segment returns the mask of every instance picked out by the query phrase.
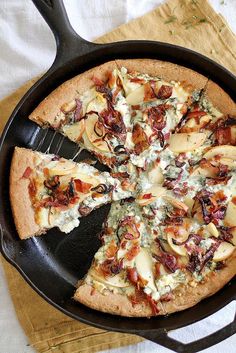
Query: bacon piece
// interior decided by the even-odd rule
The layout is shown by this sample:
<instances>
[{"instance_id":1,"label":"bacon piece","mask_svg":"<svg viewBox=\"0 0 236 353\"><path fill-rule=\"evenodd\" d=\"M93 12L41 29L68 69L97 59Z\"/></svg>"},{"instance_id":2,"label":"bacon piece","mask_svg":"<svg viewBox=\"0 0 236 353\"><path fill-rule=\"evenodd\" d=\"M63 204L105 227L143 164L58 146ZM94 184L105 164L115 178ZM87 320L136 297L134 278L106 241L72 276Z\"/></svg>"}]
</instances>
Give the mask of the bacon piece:
<instances>
[{"instance_id":1,"label":"bacon piece","mask_svg":"<svg viewBox=\"0 0 236 353\"><path fill-rule=\"evenodd\" d=\"M22 178L27 178L25 179L29 178L30 174L32 173L32 169L29 167L27 167L24 172L22 176Z\"/></svg>"},{"instance_id":2,"label":"bacon piece","mask_svg":"<svg viewBox=\"0 0 236 353\"><path fill-rule=\"evenodd\" d=\"M151 296L146 294L146 297L149 304L152 310L152 312L155 316L156 315L158 314L160 310L158 309L157 304L152 298Z\"/></svg>"},{"instance_id":3,"label":"bacon piece","mask_svg":"<svg viewBox=\"0 0 236 353\"><path fill-rule=\"evenodd\" d=\"M149 148L149 144L147 135L139 124L135 124L133 128L132 137L133 142L135 145L134 150L136 154L140 154L141 153L145 150Z\"/></svg>"},{"instance_id":4,"label":"bacon piece","mask_svg":"<svg viewBox=\"0 0 236 353\"><path fill-rule=\"evenodd\" d=\"M89 183L83 182L82 180L78 179L74 179L74 180L76 191L83 193L88 193L93 185Z\"/></svg>"},{"instance_id":5,"label":"bacon piece","mask_svg":"<svg viewBox=\"0 0 236 353\"><path fill-rule=\"evenodd\" d=\"M114 240L112 240L109 245L107 249L106 250L106 256L108 259L113 258L114 258L114 257L116 254L118 250L118 248Z\"/></svg>"},{"instance_id":6,"label":"bacon piece","mask_svg":"<svg viewBox=\"0 0 236 353\"><path fill-rule=\"evenodd\" d=\"M172 95L173 87L171 86L166 85L162 85L159 90L157 94L157 98L162 100L167 99Z\"/></svg>"},{"instance_id":7,"label":"bacon piece","mask_svg":"<svg viewBox=\"0 0 236 353\"><path fill-rule=\"evenodd\" d=\"M150 121L153 130L157 131L161 130L166 126L165 113L167 109L171 107L169 104L161 104L154 107L147 109L148 118Z\"/></svg>"},{"instance_id":8,"label":"bacon piece","mask_svg":"<svg viewBox=\"0 0 236 353\"><path fill-rule=\"evenodd\" d=\"M135 245L130 248L132 249L129 249L125 255L126 259L129 261L130 261L137 256L140 250L140 246L139 245Z\"/></svg>"},{"instance_id":9,"label":"bacon piece","mask_svg":"<svg viewBox=\"0 0 236 353\"><path fill-rule=\"evenodd\" d=\"M30 181L30 182L28 186L29 194L32 198L33 197L36 195L37 189L36 184L34 179L33 179L31 180Z\"/></svg>"},{"instance_id":10,"label":"bacon piece","mask_svg":"<svg viewBox=\"0 0 236 353\"><path fill-rule=\"evenodd\" d=\"M144 82L145 84L145 80L143 78L133 77L131 79L130 77L130 82L143 84Z\"/></svg>"},{"instance_id":11,"label":"bacon piece","mask_svg":"<svg viewBox=\"0 0 236 353\"><path fill-rule=\"evenodd\" d=\"M149 101L156 98L156 95L154 90L150 82L149 82L145 84L144 85L144 102Z\"/></svg>"},{"instance_id":12,"label":"bacon piece","mask_svg":"<svg viewBox=\"0 0 236 353\"><path fill-rule=\"evenodd\" d=\"M194 110L196 111L192 111L187 114L187 118L188 120L191 119L195 119L196 123L198 124L200 123L200 119L201 117L206 115L207 113L204 111Z\"/></svg>"},{"instance_id":13,"label":"bacon piece","mask_svg":"<svg viewBox=\"0 0 236 353\"><path fill-rule=\"evenodd\" d=\"M111 173L110 173L112 177L117 178L129 178L129 174L126 172L113 172Z\"/></svg>"},{"instance_id":14,"label":"bacon piece","mask_svg":"<svg viewBox=\"0 0 236 353\"><path fill-rule=\"evenodd\" d=\"M236 135L235 131L236 123L236 117L230 116L231 115L227 115L224 117L219 119L213 124L212 124L209 128L214 131L215 141L217 145L228 145L228 144L232 145L236 145Z\"/></svg>"},{"instance_id":15,"label":"bacon piece","mask_svg":"<svg viewBox=\"0 0 236 353\"><path fill-rule=\"evenodd\" d=\"M152 196L152 193L146 193L148 194L144 194L142 197L142 199L148 199L152 198L153 194Z\"/></svg>"},{"instance_id":16,"label":"bacon piece","mask_svg":"<svg viewBox=\"0 0 236 353\"><path fill-rule=\"evenodd\" d=\"M231 141L231 128L229 127L222 127L224 128L219 128L215 133L216 144L218 145L222 145L233 144L234 142L235 141Z\"/></svg>"},{"instance_id":17,"label":"bacon piece","mask_svg":"<svg viewBox=\"0 0 236 353\"><path fill-rule=\"evenodd\" d=\"M127 277L130 282L135 285L137 284L138 280L138 273L136 269L137 268L127 268Z\"/></svg>"}]
</instances>

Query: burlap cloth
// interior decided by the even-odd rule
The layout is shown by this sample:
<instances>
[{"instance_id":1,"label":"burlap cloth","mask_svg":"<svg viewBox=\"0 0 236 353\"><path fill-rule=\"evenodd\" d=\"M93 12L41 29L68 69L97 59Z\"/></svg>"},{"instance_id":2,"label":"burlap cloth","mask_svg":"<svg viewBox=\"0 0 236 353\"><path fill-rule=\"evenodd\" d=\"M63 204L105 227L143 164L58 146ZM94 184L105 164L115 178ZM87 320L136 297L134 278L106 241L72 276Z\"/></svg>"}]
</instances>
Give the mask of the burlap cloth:
<instances>
[{"instance_id":1,"label":"burlap cloth","mask_svg":"<svg viewBox=\"0 0 236 353\"><path fill-rule=\"evenodd\" d=\"M170 0L153 11L141 17L121 26L97 40L98 43L103 43L117 41L125 39L143 39L156 40L176 44L193 49L215 60L235 74L236 74L236 37L222 17L216 13L206 0ZM15 269L3 260L3 264L12 298L18 318L31 344L38 352L69 353L79 352L90 353L135 343L140 342L141 338L131 335L109 332L91 327L71 319L55 309L47 303L28 286ZM0 132L16 104L27 90L32 86L36 79L32 79L12 94L0 102L0 110L1 114L0 127Z\"/></svg>"}]
</instances>

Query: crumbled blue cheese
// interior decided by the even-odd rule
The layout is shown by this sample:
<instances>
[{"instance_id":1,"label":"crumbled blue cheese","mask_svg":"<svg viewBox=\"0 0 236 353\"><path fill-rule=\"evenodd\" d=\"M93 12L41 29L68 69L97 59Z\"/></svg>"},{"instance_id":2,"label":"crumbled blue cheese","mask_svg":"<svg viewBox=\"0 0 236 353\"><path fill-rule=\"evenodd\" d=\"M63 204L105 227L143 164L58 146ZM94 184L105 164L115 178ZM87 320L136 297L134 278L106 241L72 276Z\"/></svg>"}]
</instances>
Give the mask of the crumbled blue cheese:
<instances>
[{"instance_id":1,"label":"crumbled blue cheese","mask_svg":"<svg viewBox=\"0 0 236 353\"><path fill-rule=\"evenodd\" d=\"M186 277L184 273L180 270L179 269L174 272L174 273L163 275L155 281L158 292L160 296L162 296L168 293L173 290L181 284L186 282Z\"/></svg>"}]
</instances>

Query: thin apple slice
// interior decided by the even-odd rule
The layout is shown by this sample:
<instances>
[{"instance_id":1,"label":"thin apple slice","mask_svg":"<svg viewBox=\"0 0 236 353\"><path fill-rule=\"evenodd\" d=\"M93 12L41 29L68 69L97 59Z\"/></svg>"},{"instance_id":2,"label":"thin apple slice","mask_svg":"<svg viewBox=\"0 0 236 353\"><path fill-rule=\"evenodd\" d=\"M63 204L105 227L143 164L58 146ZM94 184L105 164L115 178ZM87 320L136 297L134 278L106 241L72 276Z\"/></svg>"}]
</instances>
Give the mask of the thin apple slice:
<instances>
[{"instance_id":1,"label":"thin apple slice","mask_svg":"<svg viewBox=\"0 0 236 353\"><path fill-rule=\"evenodd\" d=\"M188 208L188 212L191 212L192 208L194 204L194 202L193 198L187 197L185 197L184 200L183 200L185 204Z\"/></svg>"},{"instance_id":2,"label":"thin apple slice","mask_svg":"<svg viewBox=\"0 0 236 353\"><path fill-rule=\"evenodd\" d=\"M226 165L231 169L236 168L236 160L234 160L230 158L223 158L223 157L219 160L219 164L220 163L224 165Z\"/></svg>"},{"instance_id":3,"label":"thin apple slice","mask_svg":"<svg viewBox=\"0 0 236 353\"><path fill-rule=\"evenodd\" d=\"M140 251L136 257L135 260L136 269L138 273L143 279L147 281L147 286L156 291L156 288L154 280L153 266L154 264L153 259L149 251L145 248L141 248Z\"/></svg>"},{"instance_id":4,"label":"thin apple slice","mask_svg":"<svg viewBox=\"0 0 236 353\"><path fill-rule=\"evenodd\" d=\"M191 176L201 176L213 178L216 176L217 168L213 166L212 167L204 168L203 168L199 166L195 168L191 174Z\"/></svg>"},{"instance_id":5,"label":"thin apple slice","mask_svg":"<svg viewBox=\"0 0 236 353\"><path fill-rule=\"evenodd\" d=\"M95 280L101 283L103 283L110 286L120 288L125 288L130 287L130 283L127 282L120 274L114 275L115 276L105 278L101 276L97 273L97 271L90 270L89 275Z\"/></svg>"},{"instance_id":6,"label":"thin apple slice","mask_svg":"<svg viewBox=\"0 0 236 353\"><path fill-rule=\"evenodd\" d=\"M163 187L157 185L153 185L153 186L144 192L143 194L139 195L136 201L140 206L144 206L149 204L153 202L158 198L162 196L166 193L166 189Z\"/></svg>"},{"instance_id":7,"label":"thin apple slice","mask_svg":"<svg viewBox=\"0 0 236 353\"><path fill-rule=\"evenodd\" d=\"M230 241L235 247L236 245L236 227L231 230L231 234L233 235L232 239Z\"/></svg>"},{"instance_id":8,"label":"thin apple slice","mask_svg":"<svg viewBox=\"0 0 236 353\"><path fill-rule=\"evenodd\" d=\"M213 236L217 238L219 237L219 232L214 223L210 222L206 227L206 230Z\"/></svg>"},{"instance_id":9,"label":"thin apple slice","mask_svg":"<svg viewBox=\"0 0 236 353\"><path fill-rule=\"evenodd\" d=\"M103 133L101 130L101 135L96 133L96 125L98 121L98 117L97 114L92 114L88 116L88 117L85 121L85 129L88 139L93 146L100 151L105 152L110 152L108 145L103 139Z\"/></svg>"},{"instance_id":10,"label":"thin apple slice","mask_svg":"<svg viewBox=\"0 0 236 353\"><path fill-rule=\"evenodd\" d=\"M207 159L211 159L215 157L216 156L220 156L223 158L228 158L232 160L236 160L236 146L224 145L219 145L221 146L216 146L212 148L203 155L203 157Z\"/></svg>"},{"instance_id":11,"label":"thin apple slice","mask_svg":"<svg viewBox=\"0 0 236 353\"><path fill-rule=\"evenodd\" d=\"M62 176L70 174L74 172L76 167L76 166L72 161L66 160L63 161L61 160L57 161L52 161L48 164L46 166L47 170L48 168L48 173L50 177L55 176L55 175Z\"/></svg>"},{"instance_id":12,"label":"thin apple slice","mask_svg":"<svg viewBox=\"0 0 236 353\"><path fill-rule=\"evenodd\" d=\"M157 165L155 165L148 173L148 178L151 183L156 184L161 184L163 183L164 179L161 167Z\"/></svg>"},{"instance_id":13,"label":"thin apple slice","mask_svg":"<svg viewBox=\"0 0 236 353\"><path fill-rule=\"evenodd\" d=\"M148 82L137 88L127 95L126 100L127 103L131 105L137 105L145 101L147 102L148 101L156 100L157 98L154 92L153 87L154 86L151 86L150 82ZM155 85L154 90L156 87L157 92L160 84L157 82L152 83Z\"/></svg>"},{"instance_id":14,"label":"thin apple slice","mask_svg":"<svg viewBox=\"0 0 236 353\"><path fill-rule=\"evenodd\" d=\"M131 105L138 105L140 103L144 101L145 88L144 85L142 85L130 93L126 98L126 102Z\"/></svg>"},{"instance_id":15,"label":"thin apple slice","mask_svg":"<svg viewBox=\"0 0 236 353\"><path fill-rule=\"evenodd\" d=\"M224 220L224 224L227 226L231 227L235 227L236 225L236 204L232 201L231 200L228 204Z\"/></svg>"},{"instance_id":16,"label":"thin apple slice","mask_svg":"<svg viewBox=\"0 0 236 353\"><path fill-rule=\"evenodd\" d=\"M85 123L84 119L81 120L71 125L65 125L62 130L63 130L63 133L71 140L75 142L76 142L80 141L85 129Z\"/></svg>"},{"instance_id":17,"label":"thin apple slice","mask_svg":"<svg viewBox=\"0 0 236 353\"><path fill-rule=\"evenodd\" d=\"M206 134L201 132L199 133L194 132L190 133L180 133L171 135L169 142L169 149L173 152L178 153L182 152L186 152L194 150L199 147L205 142L206 138Z\"/></svg>"},{"instance_id":18,"label":"thin apple slice","mask_svg":"<svg viewBox=\"0 0 236 353\"><path fill-rule=\"evenodd\" d=\"M60 184L63 185L67 186L71 179L71 178L76 179L78 179L85 183L90 184L94 187L100 184L101 182L100 180L92 175L84 174L85 173L81 172L81 169L77 167L75 167L70 173L66 175L60 176ZM84 193L83 195L85 195Z\"/></svg>"},{"instance_id":19,"label":"thin apple slice","mask_svg":"<svg viewBox=\"0 0 236 353\"><path fill-rule=\"evenodd\" d=\"M235 246L227 242L222 242L214 254L213 259L213 261L218 262L218 261L222 261L226 259L232 255L235 249Z\"/></svg>"},{"instance_id":20,"label":"thin apple slice","mask_svg":"<svg viewBox=\"0 0 236 353\"><path fill-rule=\"evenodd\" d=\"M183 209L187 214L188 208L188 207L185 203L180 201L181 200L174 199L174 198L167 195L165 195L162 197L174 207L179 209Z\"/></svg>"},{"instance_id":21,"label":"thin apple slice","mask_svg":"<svg viewBox=\"0 0 236 353\"><path fill-rule=\"evenodd\" d=\"M97 92L95 98L91 100L88 104L86 108L86 112L89 112L94 111L99 113L105 109L107 108L107 102L106 100L101 93Z\"/></svg>"},{"instance_id":22,"label":"thin apple slice","mask_svg":"<svg viewBox=\"0 0 236 353\"><path fill-rule=\"evenodd\" d=\"M177 245L173 243L173 239L176 239L172 236L174 235L170 233L168 234L167 235L167 240L170 247L173 252L181 256L187 256L187 252L184 246L182 245Z\"/></svg>"}]
</instances>

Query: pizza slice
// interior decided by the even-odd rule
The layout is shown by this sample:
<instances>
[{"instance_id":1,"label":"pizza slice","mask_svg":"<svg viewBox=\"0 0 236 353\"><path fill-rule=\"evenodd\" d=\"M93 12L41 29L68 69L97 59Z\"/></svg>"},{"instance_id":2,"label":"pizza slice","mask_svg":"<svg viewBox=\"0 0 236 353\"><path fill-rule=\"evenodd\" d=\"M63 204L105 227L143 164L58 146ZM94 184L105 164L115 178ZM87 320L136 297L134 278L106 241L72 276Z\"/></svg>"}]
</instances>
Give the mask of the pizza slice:
<instances>
[{"instance_id":1,"label":"pizza slice","mask_svg":"<svg viewBox=\"0 0 236 353\"><path fill-rule=\"evenodd\" d=\"M11 166L10 177L10 196L14 219L19 236L23 239L36 235L40 235L50 228L57 227L63 232L68 233L75 227L79 225L79 217L86 216L94 209L114 200L118 200L132 196L128 179L122 180L113 177L107 172L101 172L90 165L82 162L78 163L50 154L45 154L27 149L16 147L14 153Z\"/></svg>"},{"instance_id":2,"label":"pizza slice","mask_svg":"<svg viewBox=\"0 0 236 353\"><path fill-rule=\"evenodd\" d=\"M157 221L160 216L154 216L154 212L148 212L141 207L135 202L116 203L113 204L102 234L102 246L95 255L94 260L88 273L84 279L78 283L78 288L75 293L74 299L94 309L118 315L145 317L156 315L163 315L188 308L194 305L199 301L217 291L235 275L235 245L223 241L223 232L217 237L205 237L204 233L212 231L210 225L208 230L197 226L188 217L183 217L183 223L163 224ZM169 219L166 209L172 210L172 214L178 209L165 199L165 204L155 210L155 202L152 206L155 211L164 214L163 219Z\"/></svg>"},{"instance_id":3,"label":"pizza slice","mask_svg":"<svg viewBox=\"0 0 236 353\"><path fill-rule=\"evenodd\" d=\"M197 74L192 70L169 63L156 60L142 59L144 60L120 60L109 62L85 72L66 82L46 97L32 113L29 118L44 127L51 127L59 131L70 139L96 155L101 162L113 167L127 160L131 153L131 162L139 167L141 167L155 156L157 151L161 150L168 142L171 133L179 123L185 121L187 112L190 113L189 105L199 99L199 92L206 86L207 80L204 76ZM193 116L201 118L200 126L206 124L210 117L202 117L202 112L196 114L196 106ZM186 76L191 84L186 84ZM193 120L187 123L192 126Z\"/></svg>"},{"instance_id":4,"label":"pizza slice","mask_svg":"<svg viewBox=\"0 0 236 353\"><path fill-rule=\"evenodd\" d=\"M129 109L123 94L123 88L117 75L117 66L115 62L110 62L86 72L65 83L49 95L32 113L29 118L44 127L52 127L79 145L95 154L101 162L111 167L127 159L127 153L124 146L130 124L130 118Z\"/></svg>"}]
</instances>

